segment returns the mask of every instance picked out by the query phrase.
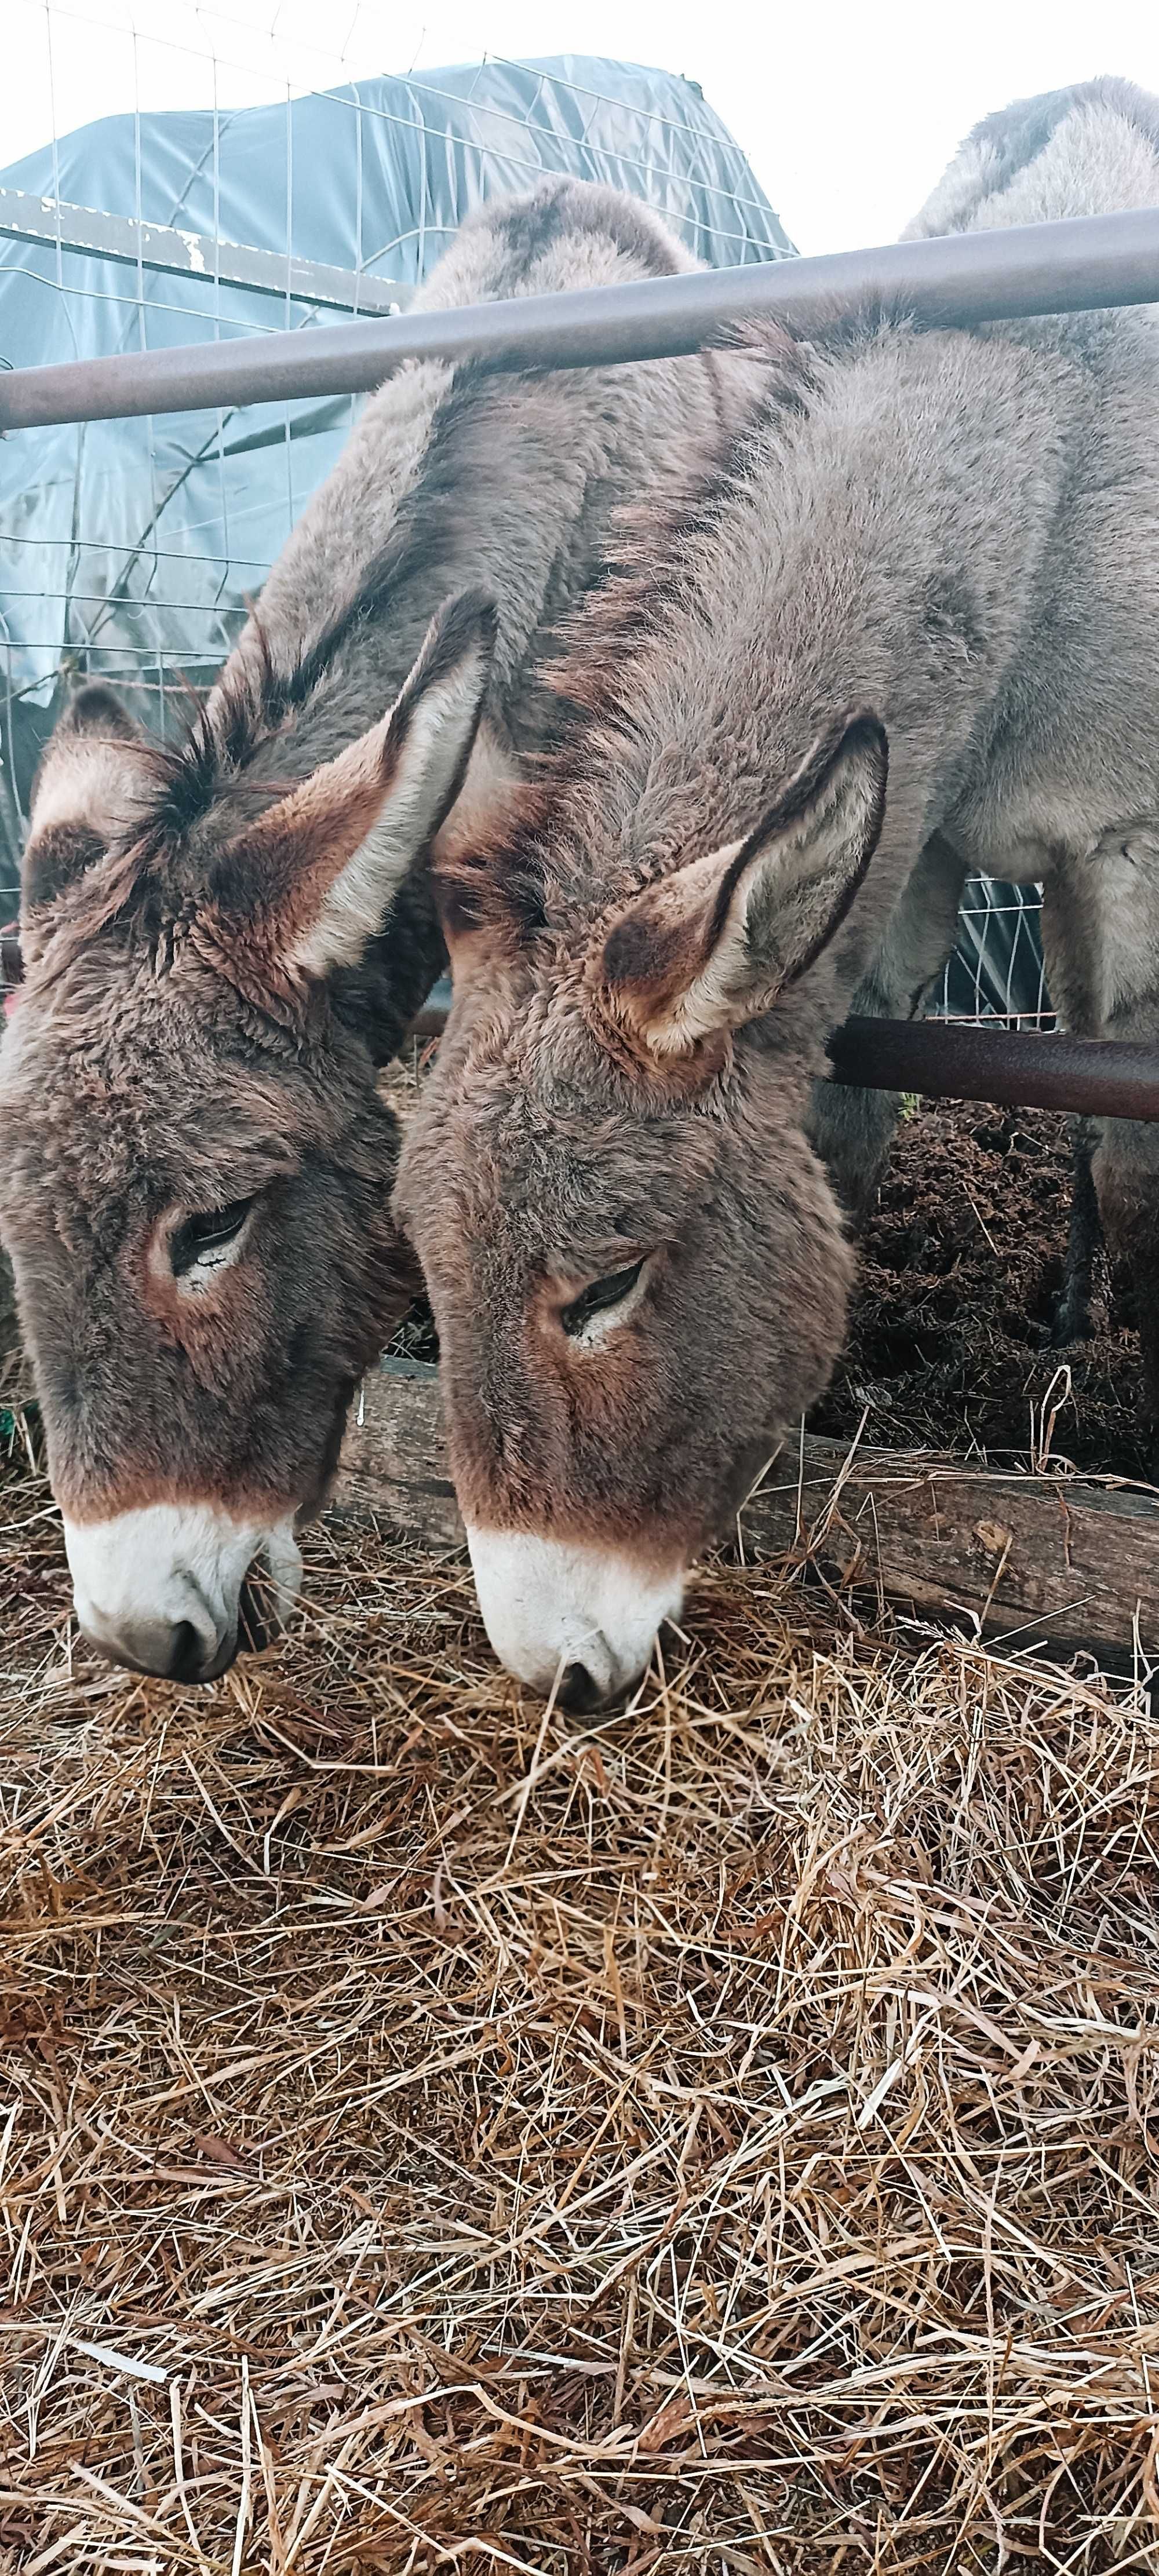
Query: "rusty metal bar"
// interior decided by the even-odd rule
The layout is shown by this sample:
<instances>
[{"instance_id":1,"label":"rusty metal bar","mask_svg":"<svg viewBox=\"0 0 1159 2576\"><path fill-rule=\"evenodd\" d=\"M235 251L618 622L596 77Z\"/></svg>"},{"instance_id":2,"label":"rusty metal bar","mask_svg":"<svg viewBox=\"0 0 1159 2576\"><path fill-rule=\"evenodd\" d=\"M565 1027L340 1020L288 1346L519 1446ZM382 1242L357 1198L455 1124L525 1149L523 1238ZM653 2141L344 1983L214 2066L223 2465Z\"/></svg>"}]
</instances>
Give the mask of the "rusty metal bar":
<instances>
[{"instance_id":1,"label":"rusty metal bar","mask_svg":"<svg viewBox=\"0 0 1159 2576\"><path fill-rule=\"evenodd\" d=\"M852 1017L827 1043L835 1080L846 1085L992 1103L1159 1122L1159 1048L1118 1041L1083 1040L1064 1034L1023 1033L934 1019L912 1022ZM446 982L436 987L412 1026L412 1035L425 1040L439 1037L446 1025L451 993Z\"/></svg>"},{"instance_id":2,"label":"rusty metal bar","mask_svg":"<svg viewBox=\"0 0 1159 2576\"><path fill-rule=\"evenodd\" d=\"M845 1084L1015 1106L1035 1107L1159 1122L1159 1048L1121 1041L1085 1040L1063 1034L1022 1033L931 1019L914 1022L852 1018L828 1042L836 1079Z\"/></svg>"},{"instance_id":3,"label":"rusty metal bar","mask_svg":"<svg viewBox=\"0 0 1159 2576\"><path fill-rule=\"evenodd\" d=\"M481 360L495 368L570 367L684 355L721 340L735 324L757 317L780 320L802 334L849 313L879 304L905 310L926 328L1159 301L1159 208L1024 227L1001 228L799 260L787 259L614 286L281 333L124 354L11 372L0 377L0 430L370 390L404 359Z\"/></svg>"}]
</instances>

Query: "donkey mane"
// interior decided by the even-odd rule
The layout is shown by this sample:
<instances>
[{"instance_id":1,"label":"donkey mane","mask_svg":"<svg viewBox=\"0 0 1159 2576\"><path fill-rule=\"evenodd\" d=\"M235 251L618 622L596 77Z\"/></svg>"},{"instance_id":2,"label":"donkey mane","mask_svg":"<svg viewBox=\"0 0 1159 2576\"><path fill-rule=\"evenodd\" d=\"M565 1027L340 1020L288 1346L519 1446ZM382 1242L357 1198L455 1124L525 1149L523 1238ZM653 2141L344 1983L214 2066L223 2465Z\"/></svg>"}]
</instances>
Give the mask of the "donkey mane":
<instances>
[{"instance_id":1,"label":"donkey mane","mask_svg":"<svg viewBox=\"0 0 1159 2576\"><path fill-rule=\"evenodd\" d=\"M534 788L512 790L518 818L538 807L538 778L561 744L569 708L583 704L580 682L555 690L552 665L568 653L562 603L577 585L566 549L548 567L537 628L526 633L526 602L505 561L520 522L522 454L515 436L523 382L478 361L446 370L417 361L397 370L405 407L426 413L420 473L389 498L385 521L375 481L381 450L373 400L362 419L369 436L350 450L366 499L351 515L349 468L335 475L330 547L320 579L327 518L307 512L303 589L297 598L285 556L203 701L195 701L181 738L165 744L138 738L132 746L131 834L115 857L76 876L52 917L53 938L38 941L37 977L65 968L82 944L107 930L160 951L174 917L195 912L207 889L216 853L386 713L414 663L433 610L481 577L480 495L487 495L498 531L493 586L502 612L489 700L495 731ZM551 181L524 200L494 207L464 228L459 293L515 292L553 247L576 237L593 243L602 269L627 260L650 274L672 274L687 264L649 212L611 191ZM706 469L737 410L720 362L706 352L687 430L689 486ZM649 479L630 448L608 460L629 488ZM593 500L580 489L571 507L610 520L597 471ZM643 588L647 514L642 513L639 579ZM585 581L604 577L595 555Z\"/></svg>"},{"instance_id":2,"label":"donkey mane","mask_svg":"<svg viewBox=\"0 0 1159 2576\"><path fill-rule=\"evenodd\" d=\"M488 928L514 953L553 926L553 915L583 881L584 826L569 821L596 765L639 741L639 660L698 612L698 554L754 470L758 449L776 423L807 412L826 356L849 356L883 332L913 323L904 301L877 297L851 314L834 313L807 341L773 320L730 325L719 345L759 361L764 369L760 402L707 472L692 461L682 491L657 493L617 514L618 554L569 624L565 654L546 681L566 717L560 735L546 747L504 830L439 870L436 885L448 933ZM1059 125L1076 110L1100 110L1129 122L1159 153L1159 101L1127 79L1107 75L1011 104L975 126L927 207L907 232L959 228L961 208L950 226L942 196L962 167L982 161L985 195L997 194L1044 151Z\"/></svg>"},{"instance_id":3,"label":"donkey mane","mask_svg":"<svg viewBox=\"0 0 1159 2576\"><path fill-rule=\"evenodd\" d=\"M691 459L682 485L620 508L616 520L617 549L605 573L567 624L565 654L544 681L561 710L558 734L529 766L531 773L500 828L439 866L435 881L444 924L451 938L486 928L514 953L553 926L554 900L582 874L583 830L569 828L569 809L590 778L593 763L638 741L639 659L697 610L698 554L753 471L755 448L775 420L804 416L817 382L820 343L798 339L776 321L732 324L726 337L729 348L762 364L761 400L706 471L703 460ZM884 317L879 313L836 324L824 343L844 339L850 329L873 335Z\"/></svg>"},{"instance_id":4,"label":"donkey mane","mask_svg":"<svg viewBox=\"0 0 1159 2576\"><path fill-rule=\"evenodd\" d=\"M220 806L227 837L241 830L300 782L293 763L288 774L250 774L260 753L290 738L302 714L317 705L324 726L327 709L319 696L346 649L377 623L392 597L413 581L428 602L436 598L435 566L444 562L447 594L457 586L456 554L468 553L476 540L471 517L474 485L464 490L461 459L464 437L477 432L481 366L463 367L435 413L421 488L403 496L386 538L321 625L302 637L291 657L281 661L259 605L252 608L243 648L237 646L206 699L195 706L181 738L169 745L138 735L124 746L133 767L132 837L120 852L81 869L42 910L53 936L37 941L29 965L42 988L58 980L100 935L134 916L147 945L160 941L167 922L196 889L170 877L190 833ZM344 746L343 736L322 741L316 755L323 760ZM413 655L404 648L396 686L404 679Z\"/></svg>"},{"instance_id":5,"label":"donkey mane","mask_svg":"<svg viewBox=\"0 0 1159 2576\"><path fill-rule=\"evenodd\" d=\"M632 662L641 649L654 644L695 605L696 579L692 562L702 542L712 537L739 487L751 478L755 452L775 421L804 417L817 384L819 342L799 340L777 322L754 321L729 327L727 346L762 365L761 397L753 412L706 470L693 459L682 487L625 507L620 514L621 549L605 580L591 592L571 626L568 652L551 681L554 692L584 721L629 740L635 731ZM569 723L551 768L552 791L563 794L580 783L590 771L590 740L578 726Z\"/></svg>"},{"instance_id":6,"label":"donkey mane","mask_svg":"<svg viewBox=\"0 0 1159 2576\"><path fill-rule=\"evenodd\" d=\"M421 584L425 601L437 600L440 566L447 596L462 585L461 563L478 548L474 478L464 473L464 452L489 434L482 398L495 380L481 361L461 365L433 417L420 486L402 496L387 535L321 624L300 638L288 659L279 654L257 602L251 609L248 628L176 747L157 750L157 797L144 825L156 855L208 815L218 798L237 791L257 756L292 730L301 714L311 707L345 653L383 619L400 592ZM297 782L262 779L263 803ZM410 656L397 673L397 687L405 678ZM342 746L328 741L322 758Z\"/></svg>"}]
</instances>

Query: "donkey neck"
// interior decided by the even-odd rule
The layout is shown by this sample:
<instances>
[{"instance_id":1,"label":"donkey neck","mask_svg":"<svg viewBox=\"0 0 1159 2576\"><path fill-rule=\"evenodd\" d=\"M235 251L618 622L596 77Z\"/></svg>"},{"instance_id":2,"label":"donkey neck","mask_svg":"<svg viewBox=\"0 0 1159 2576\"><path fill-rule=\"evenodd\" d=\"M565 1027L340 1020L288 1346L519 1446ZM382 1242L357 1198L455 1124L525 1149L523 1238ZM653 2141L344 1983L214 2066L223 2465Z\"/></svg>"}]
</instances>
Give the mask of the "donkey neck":
<instances>
[{"instance_id":1,"label":"donkey neck","mask_svg":"<svg viewBox=\"0 0 1159 2576\"><path fill-rule=\"evenodd\" d=\"M493 515L484 507L472 523L465 512L440 504L437 481L447 443L461 444L470 429L470 397L456 391L447 369L424 367L422 418L416 389L410 386L406 435L376 418L373 457L357 431L340 469L318 493L272 571L260 604L221 673L209 703L210 722L234 754L228 765L258 789L300 780L375 724L394 701L417 655L432 612L457 590L474 584L492 589L509 622L517 605L501 549L491 538Z\"/></svg>"},{"instance_id":2,"label":"donkey neck","mask_svg":"<svg viewBox=\"0 0 1159 2576\"><path fill-rule=\"evenodd\" d=\"M550 860L547 917L583 934L605 906L689 858L745 834L824 728L849 707L868 706L888 727L891 752L890 806L900 834L921 837L937 826L977 730L1032 630L1052 531L1064 492L1079 374L1055 351L888 325L866 341L819 354L807 403L791 411L770 406L692 518L657 541L665 572L649 594L609 592L567 674L594 714L599 757L581 743L569 758Z\"/></svg>"}]
</instances>

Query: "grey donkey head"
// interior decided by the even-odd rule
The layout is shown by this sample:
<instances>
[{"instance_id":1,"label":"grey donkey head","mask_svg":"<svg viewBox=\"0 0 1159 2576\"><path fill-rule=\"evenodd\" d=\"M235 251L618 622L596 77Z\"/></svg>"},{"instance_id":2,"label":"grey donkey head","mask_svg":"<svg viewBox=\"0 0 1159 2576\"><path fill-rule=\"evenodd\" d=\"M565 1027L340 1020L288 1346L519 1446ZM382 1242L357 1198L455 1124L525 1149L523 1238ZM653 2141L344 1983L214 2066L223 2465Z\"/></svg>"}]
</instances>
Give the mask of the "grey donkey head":
<instances>
[{"instance_id":1,"label":"grey donkey head","mask_svg":"<svg viewBox=\"0 0 1159 2576\"><path fill-rule=\"evenodd\" d=\"M396 703L371 730L284 794L231 775L219 743L194 742L174 758L145 743L107 688L86 687L52 736L36 783L20 905L25 980L0 1053L0 1120L5 1138L0 1216L44 1418L53 1488L62 1509L78 1619L87 1636L117 1661L186 1680L211 1679L284 1617L300 1576L295 1528L326 1496L353 1387L413 1292L411 1272L388 1217L398 1133L376 1090L381 1017L413 968L407 884L458 792L470 755L494 637L491 603L464 593L437 617Z\"/></svg>"},{"instance_id":2,"label":"grey donkey head","mask_svg":"<svg viewBox=\"0 0 1159 2576\"><path fill-rule=\"evenodd\" d=\"M582 1708L610 1696L642 1671L662 1620L678 1616L689 1559L728 1524L754 1476L826 1380L842 1338L852 1262L833 1195L805 1133L806 1104L819 1053L813 1006L797 1002L860 886L881 829L887 756L881 727L857 713L830 728L745 837L678 861L704 835L695 782L685 776L665 815L673 865L587 921L561 889L608 880L613 805L597 768L588 794L489 865L441 878L457 998L439 1063L406 1137L395 1205L422 1258L438 1325L452 1460L487 1628L500 1658L524 1681Z\"/></svg>"}]
</instances>

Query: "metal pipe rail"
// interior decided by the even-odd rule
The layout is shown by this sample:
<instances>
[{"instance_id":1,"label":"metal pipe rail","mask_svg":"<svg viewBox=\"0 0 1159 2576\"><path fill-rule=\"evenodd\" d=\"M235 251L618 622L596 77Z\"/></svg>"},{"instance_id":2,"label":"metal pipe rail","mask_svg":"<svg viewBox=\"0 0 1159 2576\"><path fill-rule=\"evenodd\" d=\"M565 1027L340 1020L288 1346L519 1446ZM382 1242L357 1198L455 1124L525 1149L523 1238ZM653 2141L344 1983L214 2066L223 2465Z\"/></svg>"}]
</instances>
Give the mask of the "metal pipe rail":
<instances>
[{"instance_id":1,"label":"metal pipe rail","mask_svg":"<svg viewBox=\"0 0 1159 2576\"><path fill-rule=\"evenodd\" d=\"M0 187L0 244L7 239L159 273L195 279L211 287L236 286L283 301L335 307L343 311L398 314L409 299L409 290L390 280L320 262L299 259L195 231L150 225L139 219L114 217L67 201Z\"/></svg>"},{"instance_id":2,"label":"metal pipe rail","mask_svg":"<svg viewBox=\"0 0 1159 2576\"><path fill-rule=\"evenodd\" d=\"M901 243L808 259L788 259L600 288L348 323L317 329L123 354L10 372L0 377L0 431L116 417L367 391L405 359L480 360L497 369L604 365L686 354L724 340L739 323L772 319L805 336L845 315L880 305L903 310L924 327L971 324L1159 301L1159 208Z\"/></svg>"},{"instance_id":3,"label":"metal pipe rail","mask_svg":"<svg viewBox=\"0 0 1159 2576\"><path fill-rule=\"evenodd\" d=\"M274 335L149 351L11 372L0 378L0 430L370 390L406 359L474 360L500 370L614 364L685 354L726 341L739 324L765 318L802 335L876 306L906 313L921 327L967 325L1159 301L1159 209L1148 209L681 276ZM945 1022L900 1022L853 1019L829 1041L835 1079L845 1084L1159 1121L1159 1048L992 1030ZM415 1022L415 1035L436 1036L446 1024L446 1003L436 994ZM6 982L20 973L16 951L4 960Z\"/></svg>"},{"instance_id":4,"label":"metal pipe rail","mask_svg":"<svg viewBox=\"0 0 1159 2576\"><path fill-rule=\"evenodd\" d=\"M1020 1033L934 1019L913 1022L851 1018L827 1042L835 1078L841 1084L1013 1106L1035 1107L1159 1123L1159 1048L1131 1042L1081 1039L1065 1034Z\"/></svg>"}]
</instances>

